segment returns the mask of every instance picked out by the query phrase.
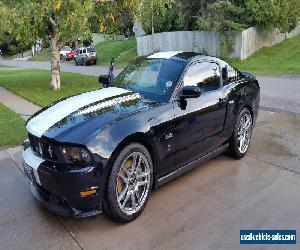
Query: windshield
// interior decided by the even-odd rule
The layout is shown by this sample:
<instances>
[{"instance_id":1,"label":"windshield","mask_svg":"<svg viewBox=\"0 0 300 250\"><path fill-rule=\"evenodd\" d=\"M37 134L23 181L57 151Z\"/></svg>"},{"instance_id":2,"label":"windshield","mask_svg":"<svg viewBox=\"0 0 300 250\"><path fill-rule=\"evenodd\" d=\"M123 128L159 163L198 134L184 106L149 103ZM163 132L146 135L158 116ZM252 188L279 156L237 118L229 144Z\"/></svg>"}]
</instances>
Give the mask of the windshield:
<instances>
[{"instance_id":1,"label":"windshield","mask_svg":"<svg viewBox=\"0 0 300 250\"><path fill-rule=\"evenodd\" d=\"M69 47L65 46L62 50L63 51L70 51L73 50Z\"/></svg>"},{"instance_id":2,"label":"windshield","mask_svg":"<svg viewBox=\"0 0 300 250\"><path fill-rule=\"evenodd\" d=\"M168 101L183 70L186 63L180 61L163 59L151 59L139 58L128 66L115 80L112 85L113 86L122 88L137 92L149 99L161 102L165 102Z\"/></svg>"},{"instance_id":3,"label":"windshield","mask_svg":"<svg viewBox=\"0 0 300 250\"><path fill-rule=\"evenodd\" d=\"M97 51L93 48L87 48L87 51L90 52L94 52Z\"/></svg>"}]
</instances>

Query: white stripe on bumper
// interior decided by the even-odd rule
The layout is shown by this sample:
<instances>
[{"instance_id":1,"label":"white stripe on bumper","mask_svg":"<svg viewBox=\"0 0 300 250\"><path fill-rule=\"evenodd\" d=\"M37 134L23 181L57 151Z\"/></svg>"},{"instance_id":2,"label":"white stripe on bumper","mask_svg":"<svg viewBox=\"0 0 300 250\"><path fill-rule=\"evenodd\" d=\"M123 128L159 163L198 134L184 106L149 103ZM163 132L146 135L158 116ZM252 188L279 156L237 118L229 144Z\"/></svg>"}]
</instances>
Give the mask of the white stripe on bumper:
<instances>
[{"instance_id":1,"label":"white stripe on bumper","mask_svg":"<svg viewBox=\"0 0 300 250\"><path fill-rule=\"evenodd\" d=\"M41 166L39 165L45 161L43 159L36 156L33 152L31 148L27 148L24 152L23 150L23 158L26 164L33 168L33 172L37 183L40 185L41 185L40 179L38 173L38 167Z\"/></svg>"},{"instance_id":2,"label":"white stripe on bumper","mask_svg":"<svg viewBox=\"0 0 300 250\"><path fill-rule=\"evenodd\" d=\"M124 94L131 91L120 88L111 87L103 89L89 92L85 93L72 97L66 99L66 100L59 102L41 113L35 117L32 118L28 123L26 127L28 132L38 137L40 137L52 126L61 120L79 109L92 103L116 96Z\"/></svg>"}]
</instances>

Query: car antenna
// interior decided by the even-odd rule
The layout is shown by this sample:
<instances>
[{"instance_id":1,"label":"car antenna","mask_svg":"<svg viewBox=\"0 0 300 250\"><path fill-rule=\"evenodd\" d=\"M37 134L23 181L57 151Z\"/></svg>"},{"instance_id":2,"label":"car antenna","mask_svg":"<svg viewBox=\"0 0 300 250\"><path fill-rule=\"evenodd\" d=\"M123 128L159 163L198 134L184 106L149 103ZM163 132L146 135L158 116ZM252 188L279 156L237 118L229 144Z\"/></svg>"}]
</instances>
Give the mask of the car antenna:
<instances>
[{"instance_id":1,"label":"car antenna","mask_svg":"<svg viewBox=\"0 0 300 250\"><path fill-rule=\"evenodd\" d=\"M113 57L110 64L108 76L109 76L109 80L110 84L114 79L114 75L113 72L114 68L114 64L115 58Z\"/></svg>"}]
</instances>

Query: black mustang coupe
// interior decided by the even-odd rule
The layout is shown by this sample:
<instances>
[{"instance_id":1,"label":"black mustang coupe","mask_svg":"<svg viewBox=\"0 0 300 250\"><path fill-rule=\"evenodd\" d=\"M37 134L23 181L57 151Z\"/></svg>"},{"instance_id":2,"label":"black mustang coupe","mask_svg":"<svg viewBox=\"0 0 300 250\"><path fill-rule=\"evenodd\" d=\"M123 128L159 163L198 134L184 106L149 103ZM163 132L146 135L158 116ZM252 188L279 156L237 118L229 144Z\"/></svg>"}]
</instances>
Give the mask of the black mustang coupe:
<instances>
[{"instance_id":1,"label":"black mustang coupe","mask_svg":"<svg viewBox=\"0 0 300 250\"><path fill-rule=\"evenodd\" d=\"M138 58L112 81L110 76L101 78L108 87L74 96L56 102L36 113L27 121L28 138L23 145L24 170L30 182L31 192L36 199L53 212L78 218L93 216L101 213L103 209L116 221L127 222L134 220L142 213L152 190L225 151L238 159L242 158L246 153L250 143L252 129L257 118L260 96L260 86L252 74L239 71L225 62L215 57L206 56L190 52L160 52L147 57Z\"/></svg>"}]
</instances>

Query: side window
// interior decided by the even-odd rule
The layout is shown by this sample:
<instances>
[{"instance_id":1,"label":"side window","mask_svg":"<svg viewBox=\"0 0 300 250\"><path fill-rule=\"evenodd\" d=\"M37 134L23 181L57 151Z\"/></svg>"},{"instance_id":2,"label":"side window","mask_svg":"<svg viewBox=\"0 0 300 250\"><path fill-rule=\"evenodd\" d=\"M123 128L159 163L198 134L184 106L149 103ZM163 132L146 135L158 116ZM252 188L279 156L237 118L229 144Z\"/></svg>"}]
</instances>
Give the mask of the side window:
<instances>
[{"instance_id":1,"label":"side window","mask_svg":"<svg viewBox=\"0 0 300 250\"><path fill-rule=\"evenodd\" d=\"M189 67L185 75L183 80L184 86L197 86L200 88L201 92L206 92L216 90L220 88L220 70L219 65L215 63L204 62L202 63L197 63Z\"/></svg>"},{"instance_id":2,"label":"side window","mask_svg":"<svg viewBox=\"0 0 300 250\"><path fill-rule=\"evenodd\" d=\"M86 53L86 49L85 50L84 48L83 53Z\"/></svg>"}]
</instances>

